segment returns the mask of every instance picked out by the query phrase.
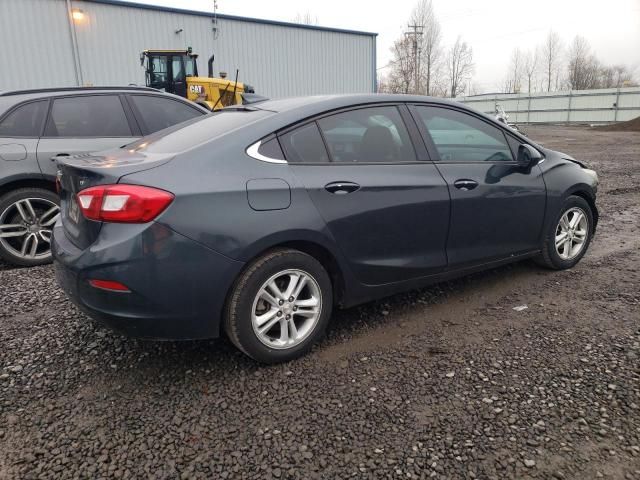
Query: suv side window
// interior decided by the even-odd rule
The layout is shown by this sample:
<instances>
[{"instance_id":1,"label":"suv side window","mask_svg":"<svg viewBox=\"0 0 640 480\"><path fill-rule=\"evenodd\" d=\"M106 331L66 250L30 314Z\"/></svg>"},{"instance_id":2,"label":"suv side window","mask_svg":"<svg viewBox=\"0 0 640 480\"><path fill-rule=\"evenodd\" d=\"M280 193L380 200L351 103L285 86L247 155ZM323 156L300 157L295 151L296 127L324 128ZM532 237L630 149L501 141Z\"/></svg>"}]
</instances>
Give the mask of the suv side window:
<instances>
[{"instance_id":1,"label":"suv side window","mask_svg":"<svg viewBox=\"0 0 640 480\"><path fill-rule=\"evenodd\" d=\"M131 137L132 133L119 96L115 95L84 95L75 97L55 98L45 131L45 136L50 137Z\"/></svg>"},{"instance_id":2,"label":"suv side window","mask_svg":"<svg viewBox=\"0 0 640 480\"><path fill-rule=\"evenodd\" d=\"M169 98L164 98L159 96L143 95L129 95L146 128L145 134L149 134L191 119L195 117L202 116L203 112L182 102Z\"/></svg>"},{"instance_id":3,"label":"suv side window","mask_svg":"<svg viewBox=\"0 0 640 480\"><path fill-rule=\"evenodd\" d=\"M329 159L325 146L317 126L315 122L312 122L287 133L280 137L281 145L284 150L289 163L327 163Z\"/></svg>"},{"instance_id":4,"label":"suv side window","mask_svg":"<svg viewBox=\"0 0 640 480\"><path fill-rule=\"evenodd\" d=\"M14 138L17 137L31 137L36 138L40 136L42 126L48 105L48 100L42 100L21 105L11 112L0 124L0 137Z\"/></svg>"},{"instance_id":5,"label":"suv side window","mask_svg":"<svg viewBox=\"0 0 640 480\"><path fill-rule=\"evenodd\" d=\"M511 150L502 130L469 114L448 108L429 106L417 106L412 109L419 115L417 121L421 121L428 132L439 154L441 161L464 162L474 162L485 161L494 162L514 160Z\"/></svg>"},{"instance_id":6,"label":"suv side window","mask_svg":"<svg viewBox=\"0 0 640 480\"><path fill-rule=\"evenodd\" d=\"M318 124L321 129L333 162L387 163L408 162L416 162L416 155L407 130L396 106L364 108L348 111L329 116L318 120Z\"/></svg>"}]
</instances>

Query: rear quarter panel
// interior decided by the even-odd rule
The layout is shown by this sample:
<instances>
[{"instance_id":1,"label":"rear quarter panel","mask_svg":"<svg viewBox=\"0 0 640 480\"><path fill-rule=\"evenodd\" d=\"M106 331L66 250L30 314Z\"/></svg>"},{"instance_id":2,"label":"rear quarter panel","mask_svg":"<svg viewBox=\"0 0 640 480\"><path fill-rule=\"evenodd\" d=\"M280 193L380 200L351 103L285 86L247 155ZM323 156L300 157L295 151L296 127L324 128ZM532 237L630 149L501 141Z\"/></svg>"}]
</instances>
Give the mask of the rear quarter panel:
<instances>
[{"instance_id":1,"label":"rear quarter panel","mask_svg":"<svg viewBox=\"0 0 640 480\"><path fill-rule=\"evenodd\" d=\"M39 139L27 138L0 138L0 187L16 180L35 179L39 180L44 178L38 164L36 157L36 150Z\"/></svg>"},{"instance_id":2,"label":"rear quarter panel","mask_svg":"<svg viewBox=\"0 0 640 480\"><path fill-rule=\"evenodd\" d=\"M298 240L314 242L337 254L331 235L310 199L305 188L295 177L287 164L273 164L256 160L244 154L244 145L234 145L235 142L217 142L213 144L204 145L184 154L179 155L172 161L160 168L124 176L120 181L124 183L132 183L152 186L170 191L176 195L175 202L156 220L184 235L232 259L246 262L273 245ZM282 180L271 183L278 188L289 189L291 201L289 207L258 211L250 205L247 192L247 182L260 179Z\"/></svg>"}]
</instances>

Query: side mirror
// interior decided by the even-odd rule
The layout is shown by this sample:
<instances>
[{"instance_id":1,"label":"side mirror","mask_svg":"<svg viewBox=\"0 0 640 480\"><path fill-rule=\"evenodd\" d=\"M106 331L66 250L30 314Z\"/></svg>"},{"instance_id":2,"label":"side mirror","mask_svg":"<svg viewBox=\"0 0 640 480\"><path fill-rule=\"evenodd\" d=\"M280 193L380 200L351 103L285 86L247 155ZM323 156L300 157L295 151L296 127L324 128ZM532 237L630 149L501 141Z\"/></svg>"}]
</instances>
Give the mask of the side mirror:
<instances>
[{"instance_id":1,"label":"side mirror","mask_svg":"<svg viewBox=\"0 0 640 480\"><path fill-rule=\"evenodd\" d=\"M527 144L521 144L518 149L517 162L519 166L525 167L529 167L534 165L543 158L540 152L531 146Z\"/></svg>"}]
</instances>

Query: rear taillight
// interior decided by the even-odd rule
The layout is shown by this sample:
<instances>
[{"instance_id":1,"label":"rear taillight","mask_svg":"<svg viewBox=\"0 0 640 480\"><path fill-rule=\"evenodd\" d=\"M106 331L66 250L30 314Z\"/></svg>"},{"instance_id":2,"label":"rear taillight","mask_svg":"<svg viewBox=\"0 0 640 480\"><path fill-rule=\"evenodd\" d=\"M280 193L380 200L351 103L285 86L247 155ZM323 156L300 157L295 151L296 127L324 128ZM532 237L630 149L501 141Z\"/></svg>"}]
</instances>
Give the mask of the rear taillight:
<instances>
[{"instance_id":1,"label":"rear taillight","mask_svg":"<svg viewBox=\"0 0 640 480\"><path fill-rule=\"evenodd\" d=\"M77 195L77 203L85 218L97 221L123 223L145 223L155 219L175 199L173 194L163 190L148 187L133 185L119 184L117 185L103 185L91 187L81 191Z\"/></svg>"},{"instance_id":2,"label":"rear taillight","mask_svg":"<svg viewBox=\"0 0 640 480\"><path fill-rule=\"evenodd\" d=\"M89 283L92 287L103 290L126 293L131 293L128 287L120 282L108 280L90 279Z\"/></svg>"}]
</instances>

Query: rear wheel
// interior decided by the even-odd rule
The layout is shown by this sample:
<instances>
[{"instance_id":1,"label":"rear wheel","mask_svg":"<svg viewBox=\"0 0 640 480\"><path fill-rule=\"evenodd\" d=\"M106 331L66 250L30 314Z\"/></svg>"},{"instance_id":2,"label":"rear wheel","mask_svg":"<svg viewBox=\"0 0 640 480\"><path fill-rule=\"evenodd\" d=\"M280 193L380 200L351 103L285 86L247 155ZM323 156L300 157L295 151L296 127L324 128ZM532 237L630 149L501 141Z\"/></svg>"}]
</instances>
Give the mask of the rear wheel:
<instances>
[{"instance_id":1,"label":"rear wheel","mask_svg":"<svg viewBox=\"0 0 640 480\"><path fill-rule=\"evenodd\" d=\"M38 188L23 188L8 193L0 198L0 257L11 264L19 266L32 266L44 264L51 261L51 253L50 244L53 227L59 215L59 199L53 192Z\"/></svg>"},{"instance_id":2,"label":"rear wheel","mask_svg":"<svg viewBox=\"0 0 640 480\"><path fill-rule=\"evenodd\" d=\"M290 360L305 354L323 334L330 317L333 303L331 282L326 271L316 259L300 251L287 249L272 251L252 263L241 275L234 285L227 307L225 322L225 331L234 345L253 359L265 363L276 363Z\"/></svg>"},{"instance_id":3,"label":"rear wheel","mask_svg":"<svg viewBox=\"0 0 640 480\"><path fill-rule=\"evenodd\" d=\"M536 259L539 264L552 269L568 269L577 264L587 251L592 236L594 223L592 210L587 201L581 197L571 196L566 200L550 230L546 236L540 256Z\"/></svg>"}]
</instances>

